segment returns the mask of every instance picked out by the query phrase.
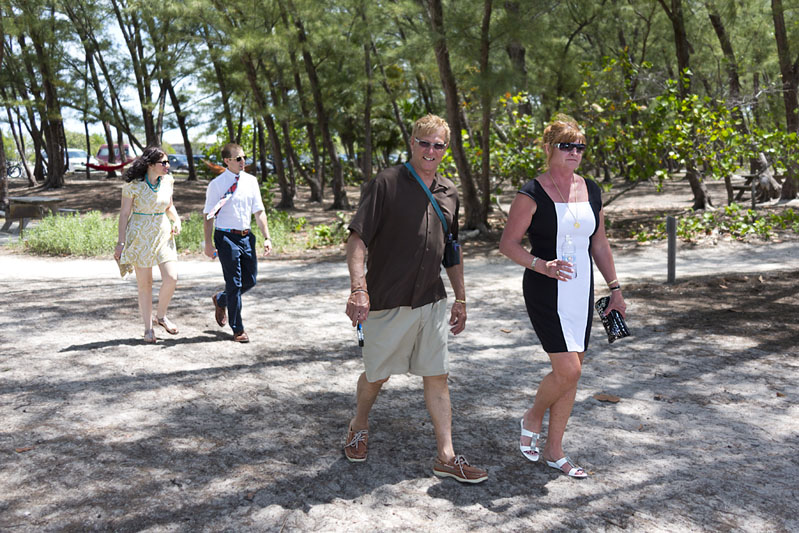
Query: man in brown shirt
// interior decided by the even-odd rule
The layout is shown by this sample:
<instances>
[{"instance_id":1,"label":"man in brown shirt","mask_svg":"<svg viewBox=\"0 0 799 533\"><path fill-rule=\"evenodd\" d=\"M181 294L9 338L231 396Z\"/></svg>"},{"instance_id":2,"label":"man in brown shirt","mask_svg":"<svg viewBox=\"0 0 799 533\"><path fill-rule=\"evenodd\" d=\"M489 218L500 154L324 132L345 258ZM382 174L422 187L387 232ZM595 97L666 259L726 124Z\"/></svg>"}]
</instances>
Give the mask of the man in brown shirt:
<instances>
[{"instance_id":1,"label":"man in brown shirt","mask_svg":"<svg viewBox=\"0 0 799 533\"><path fill-rule=\"evenodd\" d=\"M365 370L358 378L356 415L350 422L344 452L350 462L366 461L368 441L368 415L383 385L392 374L412 373L423 377L425 401L433 423L437 444L437 457L432 471L439 477L452 477L462 482L477 483L487 480L487 472L469 465L464 456L455 454L451 434L451 407L447 381L448 371L447 326L454 335L464 330L467 316L462 262L446 269L455 297L447 324L446 315L446 294L440 272L446 237L441 221L414 173L432 193L442 212L450 232L457 238L458 196L454 183L436 173L449 141L450 129L441 117L427 115L414 123L410 164L391 167L381 172L365 186L358 210L349 227L351 233L347 242L347 258L352 290L345 309L354 326L362 327L364 336L363 355Z\"/></svg>"}]
</instances>

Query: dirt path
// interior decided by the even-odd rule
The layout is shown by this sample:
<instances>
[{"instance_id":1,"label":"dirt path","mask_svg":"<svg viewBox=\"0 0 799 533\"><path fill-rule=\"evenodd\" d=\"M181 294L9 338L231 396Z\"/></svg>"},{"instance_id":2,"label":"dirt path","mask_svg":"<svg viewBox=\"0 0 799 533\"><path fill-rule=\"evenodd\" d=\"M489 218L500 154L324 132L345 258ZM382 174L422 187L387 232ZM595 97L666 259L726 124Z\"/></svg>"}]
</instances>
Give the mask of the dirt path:
<instances>
[{"instance_id":1,"label":"dirt path","mask_svg":"<svg viewBox=\"0 0 799 533\"><path fill-rule=\"evenodd\" d=\"M135 283L114 278L113 262L38 259L0 253L0 272L16 274L0 279L0 411L0 530L9 531L440 531L796 531L799 418L799 273L796 268L797 245L723 245L706 267L733 273L712 277L680 276L680 283L666 287L663 246L617 251L634 337L608 346L597 320L566 441L567 452L592 474L586 481L571 480L542 465L526 462L516 447L518 420L549 366L531 330L520 294L521 270L493 254L469 258L466 264L469 307L467 330L452 341L451 385L456 449L491 473L487 483L466 487L430 474L435 445L418 378L392 377L373 410L369 462L351 465L341 455L342 436L354 405L354 383L362 368L353 332L342 312L348 284L344 262L262 261L259 285L245 297L244 319L253 342L238 346L214 322L209 295L222 282L216 262L181 261L181 281L170 312L182 331L152 347L140 343ZM682 252L686 272L697 271L704 251ZM602 392L620 397L619 403L599 402L593 395Z\"/></svg>"}]
</instances>

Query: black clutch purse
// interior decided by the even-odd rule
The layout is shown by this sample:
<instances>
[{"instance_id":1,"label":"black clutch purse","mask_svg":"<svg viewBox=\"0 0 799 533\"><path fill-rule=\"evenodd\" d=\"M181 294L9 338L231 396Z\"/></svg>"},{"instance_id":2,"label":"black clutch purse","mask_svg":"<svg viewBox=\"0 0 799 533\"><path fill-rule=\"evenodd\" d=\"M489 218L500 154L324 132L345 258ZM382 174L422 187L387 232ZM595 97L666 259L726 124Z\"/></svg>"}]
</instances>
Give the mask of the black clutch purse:
<instances>
[{"instance_id":1,"label":"black clutch purse","mask_svg":"<svg viewBox=\"0 0 799 533\"><path fill-rule=\"evenodd\" d=\"M615 340L630 336L630 333L622 315L615 309L606 314L604 312L609 303L609 297L603 297L595 302L595 307L602 321L605 330L608 336L608 342L612 344Z\"/></svg>"}]
</instances>

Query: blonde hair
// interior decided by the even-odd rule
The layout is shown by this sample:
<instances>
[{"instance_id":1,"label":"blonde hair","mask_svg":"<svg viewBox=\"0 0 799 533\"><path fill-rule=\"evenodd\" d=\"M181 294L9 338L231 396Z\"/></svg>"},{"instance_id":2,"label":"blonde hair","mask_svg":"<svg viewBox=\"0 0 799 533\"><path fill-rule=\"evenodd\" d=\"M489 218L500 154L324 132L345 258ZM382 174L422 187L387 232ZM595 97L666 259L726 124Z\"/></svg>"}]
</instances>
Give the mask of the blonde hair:
<instances>
[{"instance_id":1,"label":"blonde hair","mask_svg":"<svg viewBox=\"0 0 799 533\"><path fill-rule=\"evenodd\" d=\"M542 146L547 145L552 146L558 143L564 142L573 143L586 143L586 138L579 125L575 119L570 116L560 113L555 116L553 121L545 127L542 137ZM550 149L547 153L547 165L548 167L552 153Z\"/></svg>"},{"instance_id":2,"label":"blonde hair","mask_svg":"<svg viewBox=\"0 0 799 533\"><path fill-rule=\"evenodd\" d=\"M443 128L445 135L445 143L449 144L450 138L450 128L447 122L442 118L436 115L429 114L415 121L412 131L412 137L423 137L434 133Z\"/></svg>"}]
</instances>

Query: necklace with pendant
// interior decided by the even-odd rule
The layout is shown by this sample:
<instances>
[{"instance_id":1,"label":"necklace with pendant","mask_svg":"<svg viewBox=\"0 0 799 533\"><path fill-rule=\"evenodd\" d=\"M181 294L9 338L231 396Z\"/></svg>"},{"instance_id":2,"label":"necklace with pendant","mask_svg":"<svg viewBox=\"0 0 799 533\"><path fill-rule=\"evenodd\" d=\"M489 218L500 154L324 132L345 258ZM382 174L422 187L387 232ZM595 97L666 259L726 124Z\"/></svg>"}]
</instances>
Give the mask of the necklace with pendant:
<instances>
[{"instance_id":1,"label":"necklace with pendant","mask_svg":"<svg viewBox=\"0 0 799 533\"><path fill-rule=\"evenodd\" d=\"M146 175L145 179L146 183L148 186L152 191L157 193L160 187L161 179L160 175L156 180L156 184L155 186L150 183L149 179Z\"/></svg>"},{"instance_id":2,"label":"necklace with pendant","mask_svg":"<svg viewBox=\"0 0 799 533\"><path fill-rule=\"evenodd\" d=\"M570 207L570 202L567 201L563 196L557 185L551 175L549 175L551 182L555 188L559 195L561 199L566 205L567 210L574 220L574 227L579 229L580 224L576 215L572 211ZM571 189L571 185L570 184L569 194ZM573 184L573 177L572 182Z\"/></svg>"}]
</instances>

